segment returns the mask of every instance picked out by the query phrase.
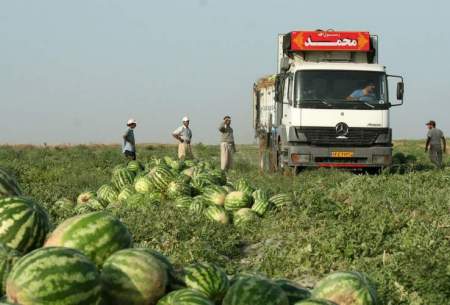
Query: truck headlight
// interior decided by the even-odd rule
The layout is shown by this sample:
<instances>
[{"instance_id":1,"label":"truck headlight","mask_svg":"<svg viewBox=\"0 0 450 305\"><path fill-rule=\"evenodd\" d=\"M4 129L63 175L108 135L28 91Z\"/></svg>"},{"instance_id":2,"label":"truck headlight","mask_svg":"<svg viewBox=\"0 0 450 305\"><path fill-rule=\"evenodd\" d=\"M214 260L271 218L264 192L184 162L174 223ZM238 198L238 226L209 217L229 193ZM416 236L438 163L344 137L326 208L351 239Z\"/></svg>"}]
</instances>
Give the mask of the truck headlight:
<instances>
[{"instance_id":1,"label":"truck headlight","mask_svg":"<svg viewBox=\"0 0 450 305\"><path fill-rule=\"evenodd\" d=\"M310 162L310 158L311 159L309 154L291 154L291 159L293 163L306 163Z\"/></svg>"},{"instance_id":2,"label":"truck headlight","mask_svg":"<svg viewBox=\"0 0 450 305\"><path fill-rule=\"evenodd\" d=\"M392 135L390 129L389 132L381 134L378 135L375 141L376 144L388 144L392 142Z\"/></svg>"}]
</instances>

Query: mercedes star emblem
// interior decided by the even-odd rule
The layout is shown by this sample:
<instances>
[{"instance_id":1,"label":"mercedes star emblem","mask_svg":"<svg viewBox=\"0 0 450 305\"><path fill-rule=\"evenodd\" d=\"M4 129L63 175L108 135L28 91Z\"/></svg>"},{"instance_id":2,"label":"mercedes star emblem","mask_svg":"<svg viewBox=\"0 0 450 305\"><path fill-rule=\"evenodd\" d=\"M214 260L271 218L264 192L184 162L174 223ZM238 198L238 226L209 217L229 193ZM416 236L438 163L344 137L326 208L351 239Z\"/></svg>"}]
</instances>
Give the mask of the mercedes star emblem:
<instances>
[{"instance_id":1,"label":"mercedes star emblem","mask_svg":"<svg viewBox=\"0 0 450 305\"><path fill-rule=\"evenodd\" d=\"M336 129L337 138L347 138L347 136L349 132L349 128L347 124L343 122L341 122L337 124L335 129Z\"/></svg>"}]
</instances>

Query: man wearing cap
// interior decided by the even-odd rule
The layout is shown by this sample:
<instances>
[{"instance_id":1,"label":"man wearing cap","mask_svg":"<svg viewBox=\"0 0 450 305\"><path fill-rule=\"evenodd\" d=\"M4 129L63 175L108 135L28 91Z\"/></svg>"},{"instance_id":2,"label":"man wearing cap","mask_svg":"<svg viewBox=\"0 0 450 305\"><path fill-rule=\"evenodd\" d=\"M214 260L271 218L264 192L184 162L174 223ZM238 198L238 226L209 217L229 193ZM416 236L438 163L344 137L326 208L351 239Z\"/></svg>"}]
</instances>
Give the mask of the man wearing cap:
<instances>
[{"instance_id":1,"label":"man wearing cap","mask_svg":"<svg viewBox=\"0 0 450 305\"><path fill-rule=\"evenodd\" d=\"M179 141L178 150L178 157L181 161L187 158L192 158L192 151L190 143L191 143L192 133L189 127L190 122L188 117L183 117L182 122L183 124L175 130L172 134L173 137L178 141Z\"/></svg>"},{"instance_id":2,"label":"man wearing cap","mask_svg":"<svg viewBox=\"0 0 450 305\"><path fill-rule=\"evenodd\" d=\"M430 120L426 125L428 128L427 139L425 149L426 153L428 151L431 162L439 168L443 167L442 161L442 157L443 153L446 153L446 140L442 131L436 128L436 121ZM442 139L443 146L441 146L441 141Z\"/></svg>"},{"instance_id":3,"label":"man wearing cap","mask_svg":"<svg viewBox=\"0 0 450 305\"><path fill-rule=\"evenodd\" d=\"M137 122L133 119L129 119L127 123L128 128L124 135L123 136L124 141L123 144L123 148L122 150L126 158L130 160L136 160L136 149L135 144L134 129L137 125Z\"/></svg>"},{"instance_id":4,"label":"man wearing cap","mask_svg":"<svg viewBox=\"0 0 450 305\"><path fill-rule=\"evenodd\" d=\"M225 116L222 123L219 127L219 130L221 134L221 142L220 146L221 154L221 169L226 171L231 168L233 160L233 154L236 152L235 147L233 131L231 127L231 116Z\"/></svg>"}]
</instances>

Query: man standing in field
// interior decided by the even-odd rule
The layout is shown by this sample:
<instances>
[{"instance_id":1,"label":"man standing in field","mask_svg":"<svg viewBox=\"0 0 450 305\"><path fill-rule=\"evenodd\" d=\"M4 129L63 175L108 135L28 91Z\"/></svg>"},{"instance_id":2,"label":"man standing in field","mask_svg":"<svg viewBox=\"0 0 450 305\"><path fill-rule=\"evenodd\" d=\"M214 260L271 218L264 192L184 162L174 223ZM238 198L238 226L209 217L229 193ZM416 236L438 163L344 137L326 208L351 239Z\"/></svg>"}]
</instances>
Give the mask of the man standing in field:
<instances>
[{"instance_id":1,"label":"man standing in field","mask_svg":"<svg viewBox=\"0 0 450 305\"><path fill-rule=\"evenodd\" d=\"M430 120L426 125L428 128L427 139L425 149L426 153L428 151L431 162L437 166L438 169L443 167L442 161L442 157L443 153L446 153L446 140L442 131L436 128L436 121ZM441 140L443 144L441 147Z\"/></svg>"},{"instance_id":2,"label":"man standing in field","mask_svg":"<svg viewBox=\"0 0 450 305\"><path fill-rule=\"evenodd\" d=\"M226 171L231 168L233 160L233 154L236 152L235 147L233 131L231 127L231 116L225 116L222 123L219 127L219 131L221 132L221 142L220 146L221 154L221 169Z\"/></svg>"},{"instance_id":3,"label":"man standing in field","mask_svg":"<svg viewBox=\"0 0 450 305\"><path fill-rule=\"evenodd\" d=\"M124 135L123 136L124 141L122 150L126 158L130 160L136 160L136 149L135 144L134 129L137 125L137 122L133 119L129 119L127 123L128 128Z\"/></svg>"},{"instance_id":4,"label":"man standing in field","mask_svg":"<svg viewBox=\"0 0 450 305\"><path fill-rule=\"evenodd\" d=\"M172 134L172 136L179 142L178 149L178 157L180 160L189 159L193 156L191 147L190 142L191 144L192 133L190 127L189 129L189 124L190 122L188 117L184 117L182 120L182 125L175 130Z\"/></svg>"}]
</instances>

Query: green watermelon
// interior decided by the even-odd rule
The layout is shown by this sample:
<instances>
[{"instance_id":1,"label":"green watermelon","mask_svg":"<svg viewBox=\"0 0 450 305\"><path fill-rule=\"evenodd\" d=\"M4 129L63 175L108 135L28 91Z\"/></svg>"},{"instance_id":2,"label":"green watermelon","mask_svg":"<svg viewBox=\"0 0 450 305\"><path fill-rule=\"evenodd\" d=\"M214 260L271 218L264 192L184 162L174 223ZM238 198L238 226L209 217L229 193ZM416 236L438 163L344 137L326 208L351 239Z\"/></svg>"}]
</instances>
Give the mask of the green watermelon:
<instances>
[{"instance_id":1,"label":"green watermelon","mask_svg":"<svg viewBox=\"0 0 450 305\"><path fill-rule=\"evenodd\" d=\"M0 290L0 296L4 295L5 293L7 276L8 276L12 267L15 263L21 256L19 252L10 248L4 244L0 243L0 285L1 283Z\"/></svg>"},{"instance_id":2,"label":"green watermelon","mask_svg":"<svg viewBox=\"0 0 450 305\"><path fill-rule=\"evenodd\" d=\"M316 284L316 285L312 292L312 298L326 299L341 305L373 305L378 304L376 291L367 276L358 272L336 272L327 276Z\"/></svg>"},{"instance_id":3,"label":"green watermelon","mask_svg":"<svg viewBox=\"0 0 450 305\"><path fill-rule=\"evenodd\" d=\"M143 166L139 163L141 162L134 160L130 160L132 161L129 161L126 168L130 171L136 173L137 173L143 169Z\"/></svg>"},{"instance_id":4,"label":"green watermelon","mask_svg":"<svg viewBox=\"0 0 450 305\"><path fill-rule=\"evenodd\" d=\"M246 179L242 178L239 179L233 183L233 184L237 191L243 192L247 193L251 195L255 190Z\"/></svg>"},{"instance_id":5,"label":"green watermelon","mask_svg":"<svg viewBox=\"0 0 450 305\"><path fill-rule=\"evenodd\" d=\"M127 200L123 203L125 207L136 208L144 208L148 206L155 205L159 204L160 203L162 199L161 194L157 193L152 193L144 194L136 193L127 198Z\"/></svg>"},{"instance_id":6,"label":"green watermelon","mask_svg":"<svg viewBox=\"0 0 450 305\"><path fill-rule=\"evenodd\" d=\"M48 248L41 248L31 252L17 261L11 271L8 277L6 286L7 298L9 302L16 303L22 305L59 305L63 304L72 305L99 305L101 294L100 275L95 265L83 254L73 249L58 247L50 247Z\"/></svg>"},{"instance_id":7,"label":"green watermelon","mask_svg":"<svg viewBox=\"0 0 450 305\"><path fill-rule=\"evenodd\" d=\"M103 265L101 277L103 296L104 301L109 305L120 305L124 304L131 305L140 305L155 304L157 300L165 294L168 278L166 267L155 256L143 249L125 249L116 252L109 257Z\"/></svg>"},{"instance_id":8,"label":"green watermelon","mask_svg":"<svg viewBox=\"0 0 450 305\"><path fill-rule=\"evenodd\" d=\"M221 305L248 305L252 304L265 305L289 305L288 297L282 289L273 282L266 279L254 277L245 277L240 279L232 285L226 294L224 299Z\"/></svg>"},{"instance_id":9,"label":"green watermelon","mask_svg":"<svg viewBox=\"0 0 450 305\"><path fill-rule=\"evenodd\" d=\"M193 198L186 196L183 196L176 198L174 202L176 207L179 208L189 208L192 202L193 202Z\"/></svg>"},{"instance_id":10,"label":"green watermelon","mask_svg":"<svg viewBox=\"0 0 450 305\"><path fill-rule=\"evenodd\" d=\"M0 168L0 198L4 197L15 196L19 196L23 193L19 185L15 179L10 175L4 169Z\"/></svg>"},{"instance_id":11,"label":"green watermelon","mask_svg":"<svg viewBox=\"0 0 450 305\"><path fill-rule=\"evenodd\" d=\"M175 179L175 175L170 171L170 169L165 166L160 165L155 167L150 171L148 175L151 181L155 188L161 192L165 192L169 183Z\"/></svg>"},{"instance_id":12,"label":"green watermelon","mask_svg":"<svg viewBox=\"0 0 450 305\"><path fill-rule=\"evenodd\" d=\"M146 251L159 261L165 269L167 273L168 277L168 283L169 289L178 288L178 286L183 286L185 288L184 283L180 283L179 279L177 278L175 269L170 261L166 256L159 252L152 249L146 248L140 248L145 251Z\"/></svg>"},{"instance_id":13,"label":"green watermelon","mask_svg":"<svg viewBox=\"0 0 450 305\"><path fill-rule=\"evenodd\" d=\"M136 178L134 182L134 187L136 191L137 192L143 194L151 192L152 188L152 184L149 178L145 176L136 177Z\"/></svg>"},{"instance_id":14,"label":"green watermelon","mask_svg":"<svg viewBox=\"0 0 450 305\"><path fill-rule=\"evenodd\" d=\"M214 303L210 300L202 293L198 291L191 289L179 289L181 290L176 290L168 294L158 301L157 305L214 305ZM249 305L251 304L246 304Z\"/></svg>"},{"instance_id":15,"label":"green watermelon","mask_svg":"<svg viewBox=\"0 0 450 305\"><path fill-rule=\"evenodd\" d=\"M173 181L168 184L166 192L169 199L175 199L179 197L186 196L190 196L191 194L191 188L189 184L184 181L180 179L178 179Z\"/></svg>"},{"instance_id":16,"label":"green watermelon","mask_svg":"<svg viewBox=\"0 0 450 305\"><path fill-rule=\"evenodd\" d=\"M252 210L261 216L265 214L268 209L269 209L271 204L270 203L267 193L261 190L257 190L253 192L252 196L254 200L254 204L252 206Z\"/></svg>"},{"instance_id":17,"label":"green watermelon","mask_svg":"<svg viewBox=\"0 0 450 305\"><path fill-rule=\"evenodd\" d=\"M271 197L270 196L269 202L275 206L277 208L281 208L285 206L290 205L292 204L293 200L291 195L286 193L280 193L282 194L277 194Z\"/></svg>"},{"instance_id":18,"label":"green watermelon","mask_svg":"<svg viewBox=\"0 0 450 305\"><path fill-rule=\"evenodd\" d=\"M177 173L181 172L184 169L185 165L184 161L182 160L175 160L169 157L164 157L164 160L167 165Z\"/></svg>"},{"instance_id":19,"label":"green watermelon","mask_svg":"<svg viewBox=\"0 0 450 305\"><path fill-rule=\"evenodd\" d=\"M227 195L224 203L225 209L230 210L237 210L241 208L245 208L250 206L252 202L252 200L251 196L247 193L240 191L235 191L228 194Z\"/></svg>"},{"instance_id":20,"label":"green watermelon","mask_svg":"<svg viewBox=\"0 0 450 305\"><path fill-rule=\"evenodd\" d=\"M55 207L59 210L70 210L74 208L75 207L75 203L71 200L67 198L62 198L58 200L52 205Z\"/></svg>"},{"instance_id":21,"label":"green watermelon","mask_svg":"<svg viewBox=\"0 0 450 305\"><path fill-rule=\"evenodd\" d=\"M321 299L307 299L302 301L301 301L291 304L298 305L341 305L327 300Z\"/></svg>"},{"instance_id":22,"label":"green watermelon","mask_svg":"<svg viewBox=\"0 0 450 305\"><path fill-rule=\"evenodd\" d=\"M105 204L94 198L90 200L84 205L90 208L90 210L95 211L99 211L104 209L105 208Z\"/></svg>"},{"instance_id":23,"label":"green watermelon","mask_svg":"<svg viewBox=\"0 0 450 305\"><path fill-rule=\"evenodd\" d=\"M40 205L31 199L23 197L7 197L0 199L0 242L22 253L26 253L34 249L42 246L50 227L48 215Z\"/></svg>"},{"instance_id":24,"label":"green watermelon","mask_svg":"<svg viewBox=\"0 0 450 305\"><path fill-rule=\"evenodd\" d=\"M75 206L74 211L76 215L78 215L90 213L96 211L90 205L86 204L82 205L79 205Z\"/></svg>"},{"instance_id":25,"label":"green watermelon","mask_svg":"<svg viewBox=\"0 0 450 305\"><path fill-rule=\"evenodd\" d=\"M203 193L204 196L208 203L216 205L223 206L225 201L225 198L227 194L227 191L221 186L217 186L213 185L215 186L210 186L205 189Z\"/></svg>"},{"instance_id":26,"label":"green watermelon","mask_svg":"<svg viewBox=\"0 0 450 305\"><path fill-rule=\"evenodd\" d=\"M286 279L277 279L276 278L275 283L282 288L285 293L287 294L289 301L290 304L310 298L311 294L309 290L305 288L300 286L296 283Z\"/></svg>"},{"instance_id":27,"label":"green watermelon","mask_svg":"<svg viewBox=\"0 0 450 305\"><path fill-rule=\"evenodd\" d=\"M189 207L189 210L194 214L200 215L204 210L206 207L206 205L205 200L203 196L200 195L193 198L191 203Z\"/></svg>"},{"instance_id":28,"label":"green watermelon","mask_svg":"<svg viewBox=\"0 0 450 305\"><path fill-rule=\"evenodd\" d=\"M127 186L132 184L135 176L134 172L127 169L128 168L124 168L114 172L113 176L111 181L115 188L120 191L122 189Z\"/></svg>"},{"instance_id":29,"label":"green watermelon","mask_svg":"<svg viewBox=\"0 0 450 305\"><path fill-rule=\"evenodd\" d=\"M104 184L98 189L97 193L97 197L102 201L103 201L108 204L113 202L117 201L118 195L117 191L110 185L106 184Z\"/></svg>"},{"instance_id":30,"label":"green watermelon","mask_svg":"<svg viewBox=\"0 0 450 305\"><path fill-rule=\"evenodd\" d=\"M134 192L135 191L133 187L129 186L123 188L118 195L117 199L121 202L126 201L126 199L130 197Z\"/></svg>"},{"instance_id":31,"label":"green watermelon","mask_svg":"<svg viewBox=\"0 0 450 305\"><path fill-rule=\"evenodd\" d=\"M248 223L250 223L254 222L258 220L258 216L252 209L246 208L242 208L234 212L233 217L234 224L238 226L242 226Z\"/></svg>"},{"instance_id":32,"label":"green watermelon","mask_svg":"<svg viewBox=\"0 0 450 305\"><path fill-rule=\"evenodd\" d=\"M187 287L201 292L205 294L208 298L216 302L218 302L222 300L229 287L229 283L228 278L225 272L219 267L213 264L201 263L197 263L184 268L182 277L183 281Z\"/></svg>"},{"instance_id":33,"label":"green watermelon","mask_svg":"<svg viewBox=\"0 0 450 305\"><path fill-rule=\"evenodd\" d=\"M85 191L87 192L82 192L77 198L77 204L84 204L88 202L91 199L96 197L96 193L91 191Z\"/></svg>"},{"instance_id":34,"label":"green watermelon","mask_svg":"<svg viewBox=\"0 0 450 305\"><path fill-rule=\"evenodd\" d=\"M204 212L206 217L211 220L214 221L218 222L222 224L228 224L230 221L229 217L226 211L223 207L214 205L207 207Z\"/></svg>"},{"instance_id":35,"label":"green watermelon","mask_svg":"<svg viewBox=\"0 0 450 305\"><path fill-rule=\"evenodd\" d=\"M105 260L116 251L127 248L132 247L132 237L126 226L119 221L118 219L103 212L95 212L87 214L81 215L70 218L61 223L51 234L44 246L47 247L56 246L73 248L79 250L89 257L98 266L102 266Z\"/></svg>"}]
</instances>

